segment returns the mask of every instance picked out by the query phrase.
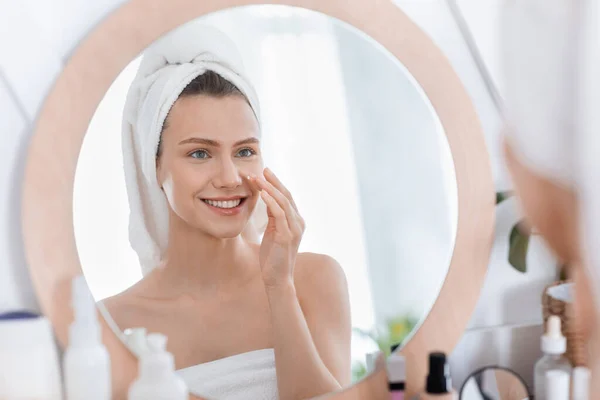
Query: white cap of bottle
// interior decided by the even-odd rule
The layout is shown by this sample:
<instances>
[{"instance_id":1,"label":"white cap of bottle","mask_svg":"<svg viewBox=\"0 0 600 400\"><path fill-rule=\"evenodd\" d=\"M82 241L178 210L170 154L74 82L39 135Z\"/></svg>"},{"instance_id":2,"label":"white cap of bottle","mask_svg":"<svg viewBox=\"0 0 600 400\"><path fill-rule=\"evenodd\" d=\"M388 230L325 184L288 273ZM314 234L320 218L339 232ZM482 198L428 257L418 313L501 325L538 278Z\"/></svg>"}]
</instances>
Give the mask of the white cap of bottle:
<instances>
[{"instance_id":1,"label":"white cap of bottle","mask_svg":"<svg viewBox=\"0 0 600 400\"><path fill-rule=\"evenodd\" d=\"M148 351L147 336L147 329L142 327L136 328L129 328L124 331L124 336L127 347L139 358L143 354Z\"/></svg>"},{"instance_id":2,"label":"white cap of bottle","mask_svg":"<svg viewBox=\"0 0 600 400\"><path fill-rule=\"evenodd\" d=\"M173 355L166 350L167 336L157 333L147 334L147 350L140 356L139 366L140 366L138 379L130 386L128 393L128 400L188 400L188 390L183 380L175 371L175 367Z\"/></svg>"},{"instance_id":3,"label":"white cap of bottle","mask_svg":"<svg viewBox=\"0 0 600 400\"><path fill-rule=\"evenodd\" d=\"M386 360L386 367L387 371L388 379L390 383L401 383L405 382L406 378L406 362L404 357L396 353L392 353Z\"/></svg>"},{"instance_id":4,"label":"white cap of bottle","mask_svg":"<svg viewBox=\"0 0 600 400\"><path fill-rule=\"evenodd\" d=\"M572 400L589 400L590 373L589 369L585 367L575 367L573 370L572 380L573 388L572 396Z\"/></svg>"},{"instance_id":5,"label":"white cap of bottle","mask_svg":"<svg viewBox=\"0 0 600 400\"><path fill-rule=\"evenodd\" d=\"M148 348L147 352L142 355L140 359L140 375L145 375L150 378L173 373L175 369L174 359L171 353L166 352L167 337L165 335L157 333L152 333L147 336L147 344Z\"/></svg>"},{"instance_id":6,"label":"white cap of bottle","mask_svg":"<svg viewBox=\"0 0 600 400\"><path fill-rule=\"evenodd\" d=\"M557 316L553 315L548 318L547 324L547 328L546 333L542 336L541 343L541 347L542 351L546 354L551 354L555 355L560 354L564 354L566 350L566 338L562 335L561 328L561 319Z\"/></svg>"},{"instance_id":7,"label":"white cap of bottle","mask_svg":"<svg viewBox=\"0 0 600 400\"><path fill-rule=\"evenodd\" d=\"M546 388L547 400L569 400L570 396L570 375L568 372L561 370L550 370L546 372Z\"/></svg>"}]
</instances>

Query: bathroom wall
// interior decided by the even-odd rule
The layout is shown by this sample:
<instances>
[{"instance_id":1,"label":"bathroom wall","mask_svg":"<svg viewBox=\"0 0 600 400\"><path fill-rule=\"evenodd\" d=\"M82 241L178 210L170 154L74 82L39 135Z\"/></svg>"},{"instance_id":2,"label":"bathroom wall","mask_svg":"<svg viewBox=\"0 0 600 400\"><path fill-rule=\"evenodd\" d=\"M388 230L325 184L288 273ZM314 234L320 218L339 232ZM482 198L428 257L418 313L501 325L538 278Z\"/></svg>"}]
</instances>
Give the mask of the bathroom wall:
<instances>
[{"instance_id":1,"label":"bathroom wall","mask_svg":"<svg viewBox=\"0 0 600 400\"><path fill-rule=\"evenodd\" d=\"M27 275L21 244L19 215L20 187L28 138L37 110L65 61L79 39L107 13L124 0L54 0L50 2L40 0L0 1L0 129L3 139L0 143L0 222L0 311L20 307L36 309L37 305ZM518 217L517 205L512 201L507 201L497 208L497 235L486 280L478 306L467 331L455 351L452 359L455 384L460 384L468 372L483 364L501 364L515 367L529 379L528 373L539 349L538 341L541 319L540 300L541 288L554 279L553 260L540 242L533 242L529 270L525 275L515 271L506 262L508 232ZM396 0L396 4L417 22L445 52L465 85L479 113L491 158L496 190L510 189L510 182L502 160L500 141L501 122L498 113L452 17L445 0ZM497 27L499 0L459 0L458 4L471 27L482 54L493 75L502 88L497 59Z\"/></svg>"},{"instance_id":2,"label":"bathroom wall","mask_svg":"<svg viewBox=\"0 0 600 400\"><path fill-rule=\"evenodd\" d=\"M0 0L0 132L2 139L0 146L0 226L0 311L18 308L39 309L30 283L23 254L20 227L20 192L29 135L37 112L53 82L61 70L64 62L80 38L108 12L123 0L106 0L90 2L82 0L26 0L20 1Z\"/></svg>"}]
</instances>

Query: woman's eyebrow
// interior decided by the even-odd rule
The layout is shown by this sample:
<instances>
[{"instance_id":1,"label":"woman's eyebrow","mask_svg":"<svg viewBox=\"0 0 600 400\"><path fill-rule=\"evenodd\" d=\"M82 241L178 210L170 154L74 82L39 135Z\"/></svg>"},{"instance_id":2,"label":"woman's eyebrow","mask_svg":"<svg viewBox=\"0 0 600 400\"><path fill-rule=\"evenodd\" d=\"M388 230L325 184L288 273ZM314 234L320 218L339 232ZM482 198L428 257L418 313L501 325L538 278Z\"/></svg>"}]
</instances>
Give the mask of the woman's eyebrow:
<instances>
[{"instance_id":1,"label":"woman's eyebrow","mask_svg":"<svg viewBox=\"0 0 600 400\"><path fill-rule=\"evenodd\" d=\"M234 144L234 146L237 146L245 144L257 144L259 143L259 139L255 137L251 137L239 141Z\"/></svg>"},{"instance_id":2,"label":"woman's eyebrow","mask_svg":"<svg viewBox=\"0 0 600 400\"><path fill-rule=\"evenodd\" d=\"M179 145L182 145L191 143L202 144L210 146L216 147L220 146L219 142L209 139L194 137L190 137L179 142Z\"/></svg>"},{"instance_id":3,"label":"woman's eyebrow","mask_svg":"<svg viewBox=\"0 0 600 400\"><path fill-rule=\"evenodd\" d=\"M217 141L210 139L194 137L190 137L179 142L179 145L189 144L190 143L203 144L208 146L219 147L220 143ZM234 143L234 146L239 146L239 145L255 143L259 143L259 139L255 137L251 137L249 138L243 139Z\"/></svg>"}]
</instances>

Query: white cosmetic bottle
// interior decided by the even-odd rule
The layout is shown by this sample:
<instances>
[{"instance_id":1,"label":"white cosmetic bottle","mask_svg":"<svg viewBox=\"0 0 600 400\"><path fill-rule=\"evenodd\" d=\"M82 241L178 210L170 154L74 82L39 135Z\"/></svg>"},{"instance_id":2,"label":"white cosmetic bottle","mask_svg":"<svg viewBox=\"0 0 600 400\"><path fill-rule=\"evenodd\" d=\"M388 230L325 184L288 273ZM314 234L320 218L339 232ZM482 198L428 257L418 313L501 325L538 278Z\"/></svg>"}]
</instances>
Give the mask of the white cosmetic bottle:
<instances>
[{"instance_id":1,"label":"white cosmetic bottle","mask_svg":"<svg viewBox=\"0 0 600 400\"><path fill-rule=\"evenodd\" d=\"M572 400L590 400L589 391L591 373L589 369L585 367L580 367L573 368L572 381Z\"/></svg>"},{"instance_id":2,"label":"white cosmetic bottle","mask_svg":"<svg viewBox=\"0 0 600 400\"><path fill-rule=\"evenodd\" d=\"M545 380L545 384L547 396L543 399L550 400L570 400L570 375L565 371L557 369L546 371Z\"/></svg>"},{"instance_id":3,"label":"white cosmetic bottle","mask_svg":"<svg viewBox=\"0 0 600 400\"><path fill-rule=\"evenodd\" d=\"M76 276L72 282L72 304L75 318L69 329L69 343L64 355L63 366L64 371L66 400L111 400L111 373L109 353L101 341L101 329L97 317L96 305L83 276Z\"/></svg>"},{"instance_id":4,"label":"white cosmetic bottle","mask_svg":"<svg viewBox=\"0 0 600 400\"><path fill-rule=\"evenodd\" d=\"M537 361L534 368L534 390L536 399L546 399L548 392L546 386L547 381L546 376L546 372L556 370L563 371L569 375L571 374L571 365L564 355L566 348L566 340L561 331L561 319L557 316L550 316L547 322L547 332L542 336L541 347L544 356Z\"/></svg>"},{"instance_id":5,"label":"white cosmetic bottle","mask_svg":"<svg viewBox=\"0 0 600 400\"><path fill-rule=\"evenodd\" d=\"M139 375L137 380L131 385L128 395L128 400L188 400L188 391L183 379L175 373L174 360L172 355L166 351L166 336L156 333L147 335L147 342L148 350L141 355L139 363Z\"/></svg>"}]
</instances>

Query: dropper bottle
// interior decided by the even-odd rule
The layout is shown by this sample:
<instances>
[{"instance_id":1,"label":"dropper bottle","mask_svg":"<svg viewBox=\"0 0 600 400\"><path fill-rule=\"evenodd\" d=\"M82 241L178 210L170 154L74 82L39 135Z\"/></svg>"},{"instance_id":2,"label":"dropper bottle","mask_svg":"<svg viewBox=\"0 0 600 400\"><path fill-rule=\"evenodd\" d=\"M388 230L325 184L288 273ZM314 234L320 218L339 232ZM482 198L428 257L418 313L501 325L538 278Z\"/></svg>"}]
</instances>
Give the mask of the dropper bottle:
<instances>
[{"instance_id":1,"label":"dropper bottle","mask_svg":"<svg viewBox=\"0 0 600 400\"><path fill-rule=\"evenodd\" d=\"M562 335L561 328L561 319L557 316L553 315L548 318L547 325L547 329L541 340L541 349L544 354L536 363L534 369L534 390L536 399L546 399L548 394L547 389L547 385L546 372L555 370L563 371L570 375L571 373L571 364L564 355L566 351L566 338Z\"/></svg>"},{"instance_id":2,"label":"dropper bottle","mask_svg":"<svg viewBox=\"0 0 600 400\"><path fill-rule=\"evenodd\" d=\"M101 328L98 320L95 302L83 276L79 275L72 280L72 306L75 318L69 328L69 343L64 355L63 364L65 384L66 400L111 400L111 373L109 353L101 340Z\"/></svg>"}]
</instances>

